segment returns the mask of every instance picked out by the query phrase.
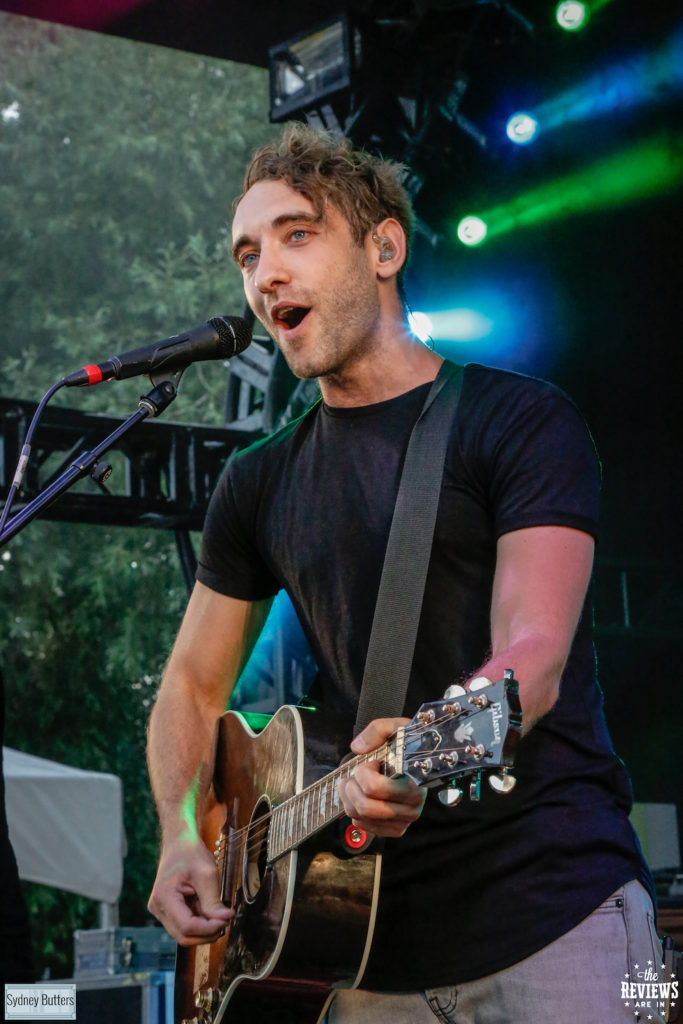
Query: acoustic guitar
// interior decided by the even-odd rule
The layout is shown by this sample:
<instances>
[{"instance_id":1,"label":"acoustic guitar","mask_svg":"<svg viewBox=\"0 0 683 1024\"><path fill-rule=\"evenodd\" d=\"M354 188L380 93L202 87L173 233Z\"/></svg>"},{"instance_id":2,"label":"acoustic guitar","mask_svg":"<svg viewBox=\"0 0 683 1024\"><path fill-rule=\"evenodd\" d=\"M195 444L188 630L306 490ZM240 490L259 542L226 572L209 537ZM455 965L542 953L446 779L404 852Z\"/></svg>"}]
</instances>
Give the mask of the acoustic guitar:
<instances>
[{"instance_id":1,"label":"acoustic guitar","mask_svg":"<svg viewBox=\"0 0 683 1024\"><path fill-rule=\"evenodd\" d=\"M228 711L219 719L216 736L213 785L217 802L203 824L202 839L215 853L224 903L235 910L224 935L213 943L178 949L175 994L175 1024L287 1024L314 1024L321 1019L336 987L356 987L361 981L369 955L376 915L382 854L372 852L372 838L345 818L337 786L364 762L376 761L388 777L408 776L421 786L442 788L439 797L445 804L457 805L465 788L477 800L483 773L496 791L503 794L515 784L509 771L521 730L521 711L513 671L495 684L483 679L472 691L451 686L442 700L427 703L378 750L340 762L347 744L330 741L329 721L319 712L287 705L280 709L257 734L239 713Z\"/></svg>"}]
</instances>

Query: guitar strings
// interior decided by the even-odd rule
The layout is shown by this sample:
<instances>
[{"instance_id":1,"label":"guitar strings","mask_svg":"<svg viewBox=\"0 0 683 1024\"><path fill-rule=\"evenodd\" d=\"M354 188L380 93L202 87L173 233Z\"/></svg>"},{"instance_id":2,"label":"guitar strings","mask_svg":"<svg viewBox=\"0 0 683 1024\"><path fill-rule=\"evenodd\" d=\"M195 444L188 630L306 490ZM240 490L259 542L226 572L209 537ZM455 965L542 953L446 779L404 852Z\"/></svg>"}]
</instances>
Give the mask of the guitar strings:
<instances>
[{"instance_id":1,"label":"guitar strings","mask_svg":"<svg viewBox=\"0 0 683 1024\"><path fill-rule=\"evenodd\" d=\"M324 784L328 784L335 778L350 777L352 770L360 764L381 759L386 766L387 762L386 755L389 751L390 747L386 744L376 750L357 757L347 764L340 766L322 779L318 780L302 791L293 795L257 819L238 829L233 830L229 835L229 843L231 847L236 846L244 833L252 833L251 838L257 835L260 828L264 832L268 831L272 817L276 812L285 813L282 809L305 795L311 796L316 789L322 790ZM228 838L225 833L222 833L222 841Z\"/></svg>"},{"instance_id":2,"label":"guitar strings","mask_svg":"<svg viewBox=\"0 0 683 1024\"><path fill-rule=\"evenodd\" d=\"M286 813L283 809L305 794L311 795L315 789L320 790L336 777L349 776L351 770L360 764L375 760L383 760L387 764L386 754L391 751L388 743L376 750L359 756L352 761L339 767L301 792L293 795L275 808L267 812L254 822L250 822L241 828L232 831L227 837L225 833L221 833L220 846L225 847L227 838L229 850L233 848L241 841L243 833L251 833L249 838L256 841L246 852L251 852L262 843L263 836L268 832L274 812ZM419 736L448 720L449 715L445 715L431 722L416 726L411 732L411 736ZM466 709L465 721L484 710L483 708ZM440 753L448 753L462 748L444 748ZM322 822L321 828L329 822ZM296 844L292 844L289 848L293 848Z\"/></svg>"},{"instance_id":3,"label":"guitar strings","mask_svg":"<svg viewBox=\"0 0 683 1024\"><path fill-rule=\"evenodd\" d=\"M243 833L248 833L247 844L244 848L244 853L249 856L259 850L270 829L273 815L278 809L286 805L282 804L248 825L227 835L222 833L218 850L222 853L232 853L240 844ZM298 846L304 837L289 843L277 854L278 858ZM322 821L318 827L311 830L310 835L336 820L332 817ZM443 749L442 753L461 753L465 748L452 747ZM344 814L343 807L335 817L340 817ZM468 770L473 766L467 766Z\"/></svg>"},{"instance_id":4,"label":"guitar strings","mask_svg":"<svg viewBox=\"0 0 683 1024\"><path fill-rule=\"evenodd\" d=\"M317 780L304 790L289 797L281 804L264 814L254 822L250 822L245 826L230 833L230 843L235 846L243 834L253 828L254 832L261 826L267 831L270 820L275 812L285 813L282 809L306 794L312 795L315 790L322 790L323 786L336 778L349 777L353 769L363 763L378 760L383 761L384 765L388 764L387 755L390 751L390 745L387 743L373 751L358 756L351 761L338 767L322 779ZM414 728L412 735L419 735L428 729L425 724ZM429 726L434 726L448 719L448 714L442 719L436 720Z\"/></svg>"},{"instance_id":5,"label":"guitar strings","mask_svg":"<svg viewBox=\"0 0 683 1024\"><path fill-rule=\"evenodd\" d=\"M216 848L219 856L233 851L241 842L243 835L247 833L247 845L244 850L248 857L260 848L271 826L274 813L286 814L285 808L291 805L295 815L302 810L294 806L296 801L302 797L310 798L316 789L322 794L323 787L338 778L349 777L353 769L360 764L376 760L382 761L386 767L388 763L387 756L391 749L388 743L376 750L359 756L350 762L339 767L304 790L289 797L284 802L248 824L227 834L222 832ZM429 723L424 723L411 729L410 738L419 737L447 721L452 716L445 714ZM464 722L486 709L473 707L465 709L466 713L462 718ZM463 751L464 747L441 748L440 754ZM295 847L298 842L287 846L278 856ZM321 822L320 828L330 823L334 818ZM338 816L344 813L342 808Z\"/></svg>"}]
</instances>

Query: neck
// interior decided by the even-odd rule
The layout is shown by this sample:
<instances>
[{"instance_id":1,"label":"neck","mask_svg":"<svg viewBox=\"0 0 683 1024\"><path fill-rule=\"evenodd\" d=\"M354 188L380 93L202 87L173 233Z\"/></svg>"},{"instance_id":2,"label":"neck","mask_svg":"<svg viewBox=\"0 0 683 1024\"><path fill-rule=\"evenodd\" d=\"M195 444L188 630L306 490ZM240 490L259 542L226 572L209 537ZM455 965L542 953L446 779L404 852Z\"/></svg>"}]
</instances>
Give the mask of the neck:
<instances>
[{"instance_id":1,"label":"neck","mask_svg":"<svg viewBox=\"0 0 683 1024\"><path fill-rule=\"evenodd\" d=\"M411 334L406 327L394 323L389 331L379 332L368 346L350 363L318 379L323 399L329 405L335 407L346 407L370 405L390 399L422 384L434 380L443 361L441 357L429 349Z\"/></svg>"}]
</instances>

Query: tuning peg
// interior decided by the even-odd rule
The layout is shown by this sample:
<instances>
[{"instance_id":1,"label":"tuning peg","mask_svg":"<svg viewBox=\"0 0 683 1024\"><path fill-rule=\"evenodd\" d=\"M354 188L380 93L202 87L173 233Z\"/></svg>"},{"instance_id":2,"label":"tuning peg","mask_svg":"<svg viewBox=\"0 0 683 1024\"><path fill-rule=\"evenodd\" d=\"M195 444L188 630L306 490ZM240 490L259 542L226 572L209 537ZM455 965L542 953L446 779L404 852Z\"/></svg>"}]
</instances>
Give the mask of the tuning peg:
<instances>
[{"instance_id":1,"label":"tuning peg","mask_svg":"<svg viewBox=\"0 0 683 1024\"><path fill-rule=\"evenodd\" d=\"M462 696L467 695L465 690L461 685L453 684L448 687L444 693L444 699L449 700Z\"/></svg>"},{"instance_id":2,"label":"tuning peg","mask_svg":"<svg viewBox=\"0 0 683 1024\"><path fill-rule=\"evenodd\" d=\"M516 784L516 778L511 774L509 769L504 767L496 774L488 775L488 781L490 786L496 793L504 795L512 791Z\"/></svg>"},{"instance_id":3,"label":"tuning peg","mask_svg":"<svg viewBox=\"0 0 683 1024\"><path fill-rule=\"evenodd\" d=\"M433 763L431 758L428 757L422 760L418 760L414 761L413 766L419 770L425 777L428 776L432 769Z\"/></svg>"},{"instance_id":4,"label":"tuning peg","mask_svg":"<svg viewBox=\"0 0 683 1024\"><path fill-rule=\"evenodd\" d=\"M465 748L465 753L472 756L474 760L480 761L486 756L491 756L491 752L487 751L484 745L480 743L475 745L468 744Z\"/></svg>"},{"instance_id":5,"label":"tuning peg","mask_svg":"<svg viewBox=\"0 0 683 1024\"><path fill-rule=\"evenodd\" d=\"M471 680L468 688L471 693L488 687L493 685L491 680L484 676L480 676Z\"/></svg>"},{"instance_id":6,"label":"tuning peg","mask_svg":"<svg viewBox=\"0 0 683 1024\"><path fill-rule=\"evenodd\" d=\"M461 715L463 711L462 705L457 701L451 701L441 705L441 712L443 715L456 717Z\"/></svg>"},{"instance_id":7,"label":"tuning peg","mask_svg":"<svg viewBox=\"0 0 683 1024\"><path fill-rule=\"evenodd\" d=\"M453 781L449 786L439 791L438 796L439 800L444 806L453 807L457 806L460 802L464 792L456 786Z\"/></svg>"},{"instance_id":8,"label":"tuning peg","mask_svg":"<svg viewBox=\"0 0 683 1024\"><path fill-rule=\"evenodd\" d=\"M471 801L480 801L480 783L481 773L477 772L471 779L469 789L469 797Z\"/></svg>"}]
</instances>

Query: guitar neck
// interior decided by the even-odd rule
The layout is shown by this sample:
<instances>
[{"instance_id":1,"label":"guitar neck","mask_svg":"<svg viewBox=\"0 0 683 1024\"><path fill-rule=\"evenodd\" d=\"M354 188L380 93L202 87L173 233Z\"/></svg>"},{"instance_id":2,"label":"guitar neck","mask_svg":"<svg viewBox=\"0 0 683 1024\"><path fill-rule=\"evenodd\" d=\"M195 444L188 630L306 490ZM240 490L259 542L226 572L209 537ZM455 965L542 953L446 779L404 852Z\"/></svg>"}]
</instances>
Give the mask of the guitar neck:
<instances>
[{"instance_id":1,"label":"guitar neck","mask_svg":"<svg viewBox=\"0 0 683 1024\"><path fill-rule=\"evenodd\" d=\"M303 842L344 815L344 810L339 794L339 782L352 776L359 765L373 761L379 761L382 773L390 777L400 771L403 728L400 728L393 743L386 743L375 751L354 757L327 775L272 809L268 843L268 860L272 861L296 848Z\"/></svg>"},{"instance_id":2,"label":"guitar neck","mask_svg":"<svg viewBox=\"0 0 683 1024\"><path fill-rule=\"evenodd\" d=\"M489 778L492 788L500 793L509 792L515 782L508 772L521 731L521 712L516 681L511 670L506 670L503 679L495 683L482 679L474 691L453 686L441 700L424 704L409 723L402 727L380 748L347 761L326 776L271 809L268 842L268 859L270 863L345 814L339 795L339 782L350 777L360 764L378 760L382 772L389 777L408 775L419 785L442 786L449 782L454 786L456 778L470 778L470 797L479 799L479 781L484 771L499 769L499 779ZM463 795L457 790L443 802L451 805Z\"/></svg>"}]
</instances>

